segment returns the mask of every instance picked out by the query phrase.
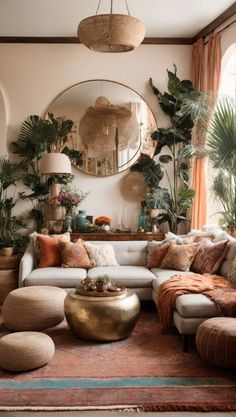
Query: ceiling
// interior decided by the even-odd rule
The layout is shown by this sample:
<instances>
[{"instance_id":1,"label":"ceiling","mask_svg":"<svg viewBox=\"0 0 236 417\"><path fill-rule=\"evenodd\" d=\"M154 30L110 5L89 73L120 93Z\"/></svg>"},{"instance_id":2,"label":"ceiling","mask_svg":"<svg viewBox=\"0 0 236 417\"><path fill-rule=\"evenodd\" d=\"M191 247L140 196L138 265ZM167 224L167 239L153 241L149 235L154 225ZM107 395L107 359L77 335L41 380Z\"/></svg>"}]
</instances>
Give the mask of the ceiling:
<instances>
[{"instance_id":1,"label":"ceiling","mask_svg":"<svg viewBox=\"0 0 236 417\"><path fill-rule=\"evenodd\" d=\"M0 37L9 36L44 37L72 37L76 36L78 23L84 18L95 14L99 0L0 0ZM235 2L231 0L127 0L131 15L138 17L144 21L146 29L146 37L192 37L210 23ZM114 13L126 13L125 0L113 0ZM109 13L110 0L101 0L101 6L98 13Z\"/></svg>"}]
</instances>

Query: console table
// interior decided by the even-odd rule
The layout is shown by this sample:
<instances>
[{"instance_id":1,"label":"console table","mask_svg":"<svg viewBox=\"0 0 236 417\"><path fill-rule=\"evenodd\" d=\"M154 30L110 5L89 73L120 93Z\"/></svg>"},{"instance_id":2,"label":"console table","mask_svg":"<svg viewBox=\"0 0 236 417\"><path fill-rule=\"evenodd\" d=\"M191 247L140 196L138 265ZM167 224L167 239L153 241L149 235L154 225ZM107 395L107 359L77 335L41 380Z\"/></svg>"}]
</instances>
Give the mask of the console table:
<instances>
[{"instance_id":1,"label":"console table","mask_svg":"<svg viewBox=\"0 0 236 417\"><path fill-rule=\"evenodd\" d=\"M89 233L77 232L73 232L69 235L71 236L71 241L73 242L80 238L84 240L94 241L98 240L103 241L120 241L141 240L156 240L160 241L165 239L165 234L160 232L155 233L135 232L93 232Z\"/></svg>"}]
</instances>

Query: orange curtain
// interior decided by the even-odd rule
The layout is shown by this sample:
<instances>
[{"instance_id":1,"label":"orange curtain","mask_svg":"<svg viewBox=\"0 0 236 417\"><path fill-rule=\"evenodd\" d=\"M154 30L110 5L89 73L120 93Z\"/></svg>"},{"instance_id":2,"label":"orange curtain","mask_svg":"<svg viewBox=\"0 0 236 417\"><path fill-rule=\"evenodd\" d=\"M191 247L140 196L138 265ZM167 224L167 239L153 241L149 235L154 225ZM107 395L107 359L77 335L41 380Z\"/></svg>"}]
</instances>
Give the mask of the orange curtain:
<instances>
[{"instance_id":1,"label":"orange curtain","mask_svg":"<svg viewBox=\"0 0 236 417\"><path fill-rule=\"evenodd\" d=\"M217 92L219 84L221 64L220 34L218 33L209 38L205 51L203 39L199 39L193 46L192 57L192 78L194 87L201 91L206 91ZM207 209L207 163L206 159L198 159L193 162L192 175L192 187L195 191L195 197L193 202L191 227L194 229L199 229L206 223ZM199 144L204 145L206 138L205 134L200 135L200 137L193 134L192 141L193 144Z\"/></svg>"}]
</instances>

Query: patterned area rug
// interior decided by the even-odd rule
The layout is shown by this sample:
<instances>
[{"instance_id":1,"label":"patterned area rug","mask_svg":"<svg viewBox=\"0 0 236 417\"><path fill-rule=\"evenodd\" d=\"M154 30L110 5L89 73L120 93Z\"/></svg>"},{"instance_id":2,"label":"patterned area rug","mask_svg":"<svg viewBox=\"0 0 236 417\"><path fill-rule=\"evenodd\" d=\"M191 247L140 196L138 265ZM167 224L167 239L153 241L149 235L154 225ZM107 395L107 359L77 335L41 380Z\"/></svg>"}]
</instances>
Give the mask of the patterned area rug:
<instances>
[{"instance_id":1,"label":"patterned area rug","mask_svg":"<svg viewBox=\"0 0 236 417\"><path fill-rule=\"evenodd\" d=\"M156 312L154 308L145 308L133 333L130 337L122 341L110 343L93 343L80 340L75 338L65 322L53 329L49 329L46 333L52 337L56 346L56 352L52 361L46 366L34 371L22 373L10 373L0 370L0 409L78 409L89 408L93 409L108 408L136 408L146 411L199 411L236 410L236 379L233 373L220 371L207 366L202 363L193 345L188 353L182 353L182 342L180 337L174 329L167 336L158 334L159 326ZM1 336L6 333L3 329L0 333Z\"/></svg>"}]
</instances>

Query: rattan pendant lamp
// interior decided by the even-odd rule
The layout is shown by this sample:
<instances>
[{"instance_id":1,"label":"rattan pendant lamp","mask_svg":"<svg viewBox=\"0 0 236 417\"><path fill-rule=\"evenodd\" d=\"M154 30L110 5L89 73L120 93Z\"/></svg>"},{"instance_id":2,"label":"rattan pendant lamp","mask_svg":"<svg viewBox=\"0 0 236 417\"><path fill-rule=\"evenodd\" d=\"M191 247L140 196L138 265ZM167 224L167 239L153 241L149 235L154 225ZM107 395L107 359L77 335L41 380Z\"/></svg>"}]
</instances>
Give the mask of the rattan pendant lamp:
<instances>
[{"instance_id":1,"label":"rattan pendant lamp","mask_svg":"<svg viewBox=\"0 0 236 417\"><path fill-rule=\"evenodd\" d=\"M128 14L113 14L113 0L111 0L110 10L110 14L98 14L101 2L101 0L99 0L96 15L85 18L80 23L78 27L78 35L81 42L92 51L114 53L131 51L138 47L144 38L145 34L145 30L144 23L135 17L130 16L127 0L125 2Z\"/></svg>"}]
</instances>

